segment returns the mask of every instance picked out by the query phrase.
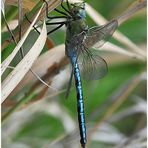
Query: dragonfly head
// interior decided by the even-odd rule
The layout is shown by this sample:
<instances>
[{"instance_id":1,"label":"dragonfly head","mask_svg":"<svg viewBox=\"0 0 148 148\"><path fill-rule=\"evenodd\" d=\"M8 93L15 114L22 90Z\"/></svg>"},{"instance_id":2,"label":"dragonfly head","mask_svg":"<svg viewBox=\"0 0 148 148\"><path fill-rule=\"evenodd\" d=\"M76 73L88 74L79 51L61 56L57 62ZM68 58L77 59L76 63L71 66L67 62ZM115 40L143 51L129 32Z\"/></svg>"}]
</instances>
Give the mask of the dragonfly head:
<instances>
[{"instance_id":1,"label":"dragonfly head","mask_svg":"<svg viewBox=\"0 0 148 148\"><path fill-rule=\"evenodd\" d=\"M85 3L83 2L81 3L76 3L72 4L71 3L72 7L71 11L73 15L76 19L82 19L86 17L85 7Z\"/></svg>"}]
</instances>

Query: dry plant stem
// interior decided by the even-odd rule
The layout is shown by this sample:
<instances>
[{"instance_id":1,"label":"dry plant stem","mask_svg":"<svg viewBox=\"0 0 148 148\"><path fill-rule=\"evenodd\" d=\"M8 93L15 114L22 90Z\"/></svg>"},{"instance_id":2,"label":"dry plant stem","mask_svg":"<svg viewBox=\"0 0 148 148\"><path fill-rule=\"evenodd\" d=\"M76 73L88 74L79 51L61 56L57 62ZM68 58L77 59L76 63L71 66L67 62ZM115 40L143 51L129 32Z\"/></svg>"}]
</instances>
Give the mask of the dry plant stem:
<instances>
[{"instance_id":1,"label":"dry plant stem","mask_svg":"<svg viewBox=\"0 0 148 148\"><path fill-rule=\"evenodd\" d=\"M39 55L43 48L46 41L47 33L45 22L45 20L43 26L41 33L35 43L31 48L24 58L19 62L15 68L7 77L3 82L2 85L2 101L4 101L7 97L17 85L22 79L29 70L31 67L33 63ZM39 50L36 50L37 49ZM37 52L34 52L35 51Z\"/></svg>"},{"instance_id":2,"label":"dry plant stem","mask_svg":"<svg viewBox=\"0 0 148 148\"><path fill-rule=\"evenodd\" d=\"M31 104L44 99L49 99L56 96L66 92L67 89L65 89L57 91L50 95L46 96L45 95L46 92L48 88L49 87L45 86L44 87L38 95L37 93L38 97L37 95L36 99L32 98L26 103L19 106L19 111L29 106ZM7 100L2 103L2 107L11 107L16 105L18 103L16 102L12 102L11 100ZM13 112L12 112L8 115L10 116ZM18 111L17 109L13 111ZM20 99L21 100L24 98Z\"/></svg>"},{"instance_id":3,"label":"dry plant stem","mask_svg":"<svg viewBox=\"0 0 148 148\"><path fill-rule=\"evenodd\" d=\"M44 98L45 95L48 90L48 88L49 87L45 86L44 87L39 93L38 95L38 93L27 102L25 104L21 103L23 104L20 104L19 108L18 112L19 111L26 108L27 107L31 104L32 104ZM26 95L26 97L30 96L36 92L37 91L35 91L31 93ZM9 116L13 113L14 112L11 112ZM23 99L22 97L21 101ZM17 105L19 103L18 101Z\"/></svg>"},{"instance_id":4,"label":"dry plant stem","mask_svg":"<svg viewBox=\"0 0 148 148\"><path fill-rule=\"evenodd\" d=\"M22 0L24 1L22 7L24 9L27 11L31 11L36 4L39 0ZM6 5L18 6L17 5L17 0L4 0Z\"/></svg>"},{"instance_id":5,"label":"dry plant stem","mask_svg":"<svg viewBox=\"0 0 148 148\"><path fill-rule=\"evenodd\" d=\"M24 57L23 52L23 50L21 49L21 45L18 46L18 44L16 48L15 47L16 51L13 53L6 59L5 60L2 64L3 69L3 73L4 71L7 66L8 64L9 66L9 64L17 52L17 50L18 52L20 48L21 50L22 52L21 53L22 59ZM8 92L7 94L4 90L5 90L5 84L4 86L5 83L4 82L7 82L7 77L4 81L2 87L2 89L3 87L2 92L4 92L4 94L6 94L6 96L2 96L5 97L7 96ZM12 72L9 76L8 74L9 77L8 78L12 80L12 76L14 78L12 74L13 72L12 70ZM8 24L7 23L7 27L10 32L10 33L13 37L13 34L9 28ZM37 18L42 9L42 6L38 13L35 19ZM16 43L17 43L15 38L13 38L16 45ZM24 42L26 35L23 39L22 44L23 42L23 40ZM29 28L28 31L26 34L29 33ZM14 70L15 72L13 73L17 72L14 68ZM22 25L20 24L19 24L20 26ZM22 38L20 37L19 37L20 39ZM20 42L22 41L18 42L21 44ZM25 67L24 71L26 69ZM37 78L39 77L37 76L36 76ZM30 61L25 61L28 62ZM20 20L19 22L21 22ZM35 22L34 20L33 22ZM4 99L6 98L2 98ZM45 29L44 30L45 32ZM21 36L21 33L20 34ZM29 54L28 55L29 57Z\"/></svg>"},{"instance_id":6,"label":"dry plant stem","mask_svg":"<svg viewBox=\"0 0 148 148\"><path fill-rule=\"evenodd\" d=\"M15 103L13 103L14 106L7 112L3 115L2 116L2 122L6 120L11 115L16 111L19 109L19 111L22 109L26 108L27 106L31 104L36 102L37 101L41 100L42 99L48 98L48 99L58 95L65 92L67 90L65 89L61 90L56 92L53 94L49 96L46 96L45 98L45 94L48 88L48 87L45 86L43 90L41 91L39 95L34 92L27 96L25 95L22 99L21 98L19 102ZM37 100L33 101L34 96L37 96Z\"/></svg>"},{"instance_id":7,"label":"dry plant stem","mask_svg":"<svg viewBox=\"0 0 148 148\"><path fill-rule=\"evenodd\" d=\"M141 77L142 73L140 73L140 75L135 76L132 80L131 82L123 93L123 94L117 97L120 97L116 99L116 100L105 113L105 114L98 122L91 131L92 132L88 133L88 145L89 145L91 137L91 136L96 130L103 122L107 121L107 120L117 109L128 97L130 94L135 88L139 83L141 81Z\"/></svg>"},{"instance_id":8,"label":"dry plant stem","mask_svg":"<svg viewBox=\"0 0 148 148\"><path fill-rule=\"evenodd\" d=\"M22 18L22 11L21 7L22 5L22 1L20 0L18 1L19 7L18 5L19 11L19 40L21 40L22 35L21 31L22 33L22 26L21 25L23 16ZM4 16L4 19L6 23L7 28L12 37L13 40L16 45L17 45L17 42L12 32L9 27L5 18ZM34 77L35 75L38 80L39 78L39 81L46 85L46 86L51 87L43 81L42 80L36 73L32 71L32 69L29 70L34 74ZM22 46L20 49L21 57L22 58L24 58L24 54Z\"/></svg>"},{"instance_id":9,"label":"dry plant stem","mask_svg":"<svg viewBox=\"0 0 148 148\"><path fill-rule=\"evenodd\" d=\"M42 77L41 78L45 81L47 81L47 78L50 83L53 76L55 76L58 72L59 74L60 69L63 69L65 66L66 65L70 62L69 61L67 57L66 56L62 58L59 63L55 63L50 67L49 68L46 74ZM37 80L32 87L30 92L37 88L41 83Z\"/></svg>"},{"instance_id":10,"label":"dry plant stem","mask_svg":"<svg viewBox=\"0 0 148 148\"><path fill-rule=\"evenodd\" d=\"M44 99L48 99L54 97L58 95L66 92L68 90L66 89L62 89L64 90L59 90L59 91L47 96L44 96L43 100Z\"/></svg>"},{"instance_id":11,"label":"dry plant stem","mask_svg":"<svg viewBox=\"0 0 148 148\"><path fill-rule=\"evenodd\" d=\"M17 102L15 101L13 101L9 99L10 100L6 99L1 105L2 110L4 106L5 107L10 107L15 106Z\"/></svg>"},{"instance_id":12,"label":"dry plant stem","mask_svg":"<svg viewBox=\"0 0 148 148\"><path fill-rule=\"evenodd\" d=\"M4 121L14 112L21 106L26 103L30 101L35 94L31 94L31 95L27 97L25 96L12 108L7 112L3 115L2 116L2 123Z\"/></svg>"},{"instance_id":13,"label":"dry plant stem","mask_svg":"<svg viewBox=\"0 0 148 148\"><path fill-rule=\"evenodd\" d=\"M61 4L61 0L46 0L46 1L48 4L48 13L55 9L57 6ZM46 15L46 5L41 13L40 17L39 15L39 20L42 20ZM44 2L43 0L41 1Z\"/></svg>"},{"instance_id":14,"label":"dry plant stem","mask_svg":"<svg viewBox=\"0 0 148 148\"><path fill-rule=\"evenodd\" d=\"M121 24L133 16L133 14L134 14L140 10L144 8L146 8L146 0L137 0L131 4L128 9L115 19L119 20L118 21L119 25ZM135 52L139 53L140 54L145 57L146 57L146 53L143 51L138 49L136 45L135 47L134 43L133 46L135 50ZM121 33L117 32L119 33L117 34L121 36ZM132 45L132 42L129 43Z\"/></svg>"},{"instance_id":15,"label":"dry plant stem","mask_svg":"<svg viewBox=\"0 0 148 148\"><path fill-rule=\"evenodd\" d=\"M115 37L115 39L122 43L124 45L135 54L138 54L136 56L141 58L142 59L144 60L142 61L146 61L146 51L144 51L144 50L140 48L128 38L121 33L122 32L116 31L113 36Z\"/></svg>"},{"instance_id":16,"label":"dry plant stem","mask_svg":"<svg viewBox=\"0 0 148 148\"><path fill-rule=\"evenodd\" d=\"M6 67L10 69L15 69L15 67L11 66Z\"/></svg>"},{"instance_id":17,"label":"dry plant stem","mask_svg":"<svg viewBox=\"0 0 148 148\"><path fill-rule=\"evenodd\" d=\"M2 62L1 69L1 74L2 74L13 59L17 53L20 49L26 39L32 28L32 27L35 23L39 15L40 14L43 7L41 7L37 14L32 23L27 30L23 36L20 42L18 43L17 44L17 45L14 49L12 53ZM16 41L16 38L15 39Z\"/></svg>"},{"instance_id":18,"label":"dry plant stem","mask_svg":"<svg viewBox=\"0 0 148 148\"><path fill-rule=\"evenodd\" d=\"M29 102L29 104L33 102L39 101L39 100L43 99L43 98L48 90L48 87L46 86L44 86L42 90L40 92L37 97ZM48 83L49 84L52 82Z\"/></svg>"},{"instance_id":19,"label":"dry plant stem","mask_svg":"<svg viewBox=\"0 0 148 148\"><path fill-rule=\"evenodd\" d=\"M133 50L131 51L137 54L140 54L142 57L143 58L145 59L146 58L146 54L145 51L142 50L128 38L118 31L116 31L113 36L114 38L124 45L130 49L128 50ZM101 25L105 24L107 21L104 17L91 7L90 5L86 4L86 10L89 15L93 20L96 24ZM139 4L143 6L144 7L137 7L140 9L134 9L136 7L135 5L135 7L131 7L128 10L128 12L132 12L130 9L132 9L136 10L134 12L133 10L133 15L138 11L145 7L145 5L144 4ZM128 20L131 16L130 14L127 18L126 15L127 13L122 13L124 14L124 18L125 16ZM144 3L146 2L142 0L142 2L140 3ZM138 1L137 4L139 5ZM121 13L120 17L122 15ZM120 21L121 23L121 18ZM124 22L123 20L122 23ZM127 12L127 9L126 11ZM95 17L92 17L93 16Z\"/></svg>"},{"instance_id":20,"label":"dry plant stem","mask_svg":"<svg viewBox=\"0 0 148 148\"><path fill-rule=\"evenodd\" d=\"M126 21L128 19L134 14L138 11L144 8L146 8L146 0L137 0L131 4L125 12L124 12L116 18L118 21L119 25Z\"/></svg>"},{"instance_id":21,"label":"dry plant stem","mask_svg":"<svg viewBox=\"0 0 148 148\"><path fill-rule=\"evenodd\" d=\"M32 22L34 17L35 17L36 14L39 8L44 3L41 1L39 1L32 10L32 11L27 14L27 15L31 17L28 19ZM60 6L61 0L48 0L48 6L49 6L48 8L49 12L50 12L55 9L59 4ZM29 27L29 26L28 22L25 18L22 23L22 29L23 27L22 34L23 36L24 34ZM45 14L46 8L44 7L39 16L36 22L40 20L44 20L42 19L45 18ZM8 39L8 40L3 42L2 45L3 49L6 48L11 41L13 39ZM19 37L18 31L18 27L14 30L15 33L14 34L17 41Z\"/></svg>"},{"instance_id":22,"label":"dry plant stem","mask_svg":"<svg viewBox=\"0 0 148 148\"><path fill-rule=\"evenodd\" d=\"M19 40L21 40L22 36L22 29L23 15L22 4L22 0L18 0L19 15L19 26L18 24L19 30ZM34 76L41 82L44 84L46 84L46 87L44 87L48 89L49 85L42 80L30 67L29 71L31 71ZM23 58L24 56L23 47L20 48L21 57ZM44 93L42 91L42 95L43 94L45 95L45 91ZM41 98L39 94L38 98L39 100L39 96Z\"/></svg>"},{"instance_id":23,"label":"dry plant stem","mask_svg":"<svg viewBox=\"0 0 148 148\"><path fill-rule=\"evenodd\" d=\"M110 51L115 53L118 54L116 53L123 55L130 56L128 57L134 58L141 61L141 62L145 62L146 60L144 57L136 53L134 53L130 51L128 51L123 48L113 44L109 42L107 42L101 49L104 51L109 51L110 53Z\"/></svg>"},{"instance_id":24,"label":"dry plant stem","mask_svg":"<svg viewBox=\"0 0 148 148\"><path fill-rule=\"evenodd\" d=\"M47 77L51 79L56 74L60 71L58 70L61 69L65 67L65 65L69 63L69 61L67 57L66 56L58 63L53 64L53 66L49 68L47 75L46 73L44 77L47 78ZM15 106L11 107L13 108L4 115L4 119L6 115L6 117L6 118L11 115L14 111L17 111L15 110L19 108L24 104L22 103L26 103L26 101L25 100L29 100L27 99L31 97L29 96L33 96L33 93L34 95L36 91L34 90L39 86L40 82L38 80L33 86L26 96L25 95L26 99L23 101L20 103L20 100ZM35 101L42 99L40 98L44 97L45 94L48 89L46 85L44 89L43 87L43 89L40 93L40 94L37 98L37 100L33 101L31 101L32 100L34 100L32 97L31 100L30 101L32 102L28 103L27 103L26 107L29 105L27 104L32 104L33 102L37 102ZM51 82L51 80L48 80L49 85ZM57 93L58 94L59 94L58 90ZM22 100L25 98L20 99Z\"/></svg>"},{"instance_id":25,"label":"dry plant stem","mask_svg":"<svg viewBox=\"0 0 148 148\"><path fill-rule=\"evenodd\" d=\"M22 4L22 0L18 0L19 15L19 21L17 22L19 22L18 26L19 30L19 42L21 40L22 36L22 25L23 19ZM37 79L48 87L51 88L48 84L43 81L34 71L30 68L29 72L30 70L32 73ZM15 44L17 45L17 42L14 36L7 23L6 19L5 18L7 28L8 28L9 33L10 33ZM23 59L24 58L24 54L23 47L21 47L20 50L21 58ZM54 89L53 87L52 89Z\"/></svg>"},{"instance_id":26,"label":"dry plant stem","mask_svg":"<svg viewBox=\"0 0 148 148\"><path fill-rule=\"evenodd\" d=\"M62 60L58 63L53 64L48 70L48 72L41 78L45 81L47 81L48 78L48 82L45 83L51 84L52 80L51 82L52 77L56 75L58 72L59 74L59 70L64 68L69 62L68 58L66 56L62 59L60 59ZM48 92L48 87L46 86L42 86L44 87L39 94L39 95L36 99L32 99L34 100L29 103L29 104L37 101L41 99L45 94L47 90ZM27 95L31 95L31 93L35 91L40 84L41 84L40 81L37 80L34 84L30 90ZM59 91L56 90L58 94Z\"/></svg>"},{"instance_id":27,"label":"dry plant stem","mask_svg":"<svg viewBox=\"0 0 148 148\"><path fill-rule=\"evenodd\" d=\"M115 148L137 148L135 147L140 148L146 148L147 146L147 142L146 144L147 140L147 136L146 138L147 134L146 136L147 127L146 126L144 127L135 133L131 136L125 140L120 142L119 144L114 147Z\"/></svg>"}]
</instances>

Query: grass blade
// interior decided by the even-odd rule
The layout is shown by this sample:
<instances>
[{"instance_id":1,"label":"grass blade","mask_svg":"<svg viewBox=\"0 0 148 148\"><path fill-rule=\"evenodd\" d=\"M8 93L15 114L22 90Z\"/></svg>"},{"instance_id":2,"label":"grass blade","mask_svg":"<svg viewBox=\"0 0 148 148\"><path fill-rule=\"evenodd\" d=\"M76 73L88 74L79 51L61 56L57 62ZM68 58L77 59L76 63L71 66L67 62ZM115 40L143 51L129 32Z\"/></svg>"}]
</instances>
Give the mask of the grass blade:
<instances>
[{"instance_id":1,"label":"grass blade","mask_svg":"<svg viewBox=\"0 0 148 148\"><path fill-rule=\"evenodd\" d=\"M18 52L25 41L27 37L32 29L32 28L35 23L37 19L40 14L43 7L41 7L41 8L36 16L34 20L24 35L21 40L17 45L13 51L3 62L1 68L1 74L3 74L3 73L6 69L17 53Z\"/></svg>"},{"instance_id":2,"label":"grass blade","mask_svg":"<svg viewBox=\"0 0 148 148\"><path fill-rule=\"evenodd\" d=\"M45 21L40 35L37 40L33 46L30 50L22 60L16 67L8 76L4 81L2 84L2 100L3 102L6 98L17 85L22 79L27 72L28 72L31 67L33 63L39 55L43 48L46 41L47 36L47 32L45 23Z\"/></svg>"},{"instance_id":3,"label":"grass blade","mask_svg":"<svg viewBox=\"0 0 148 148\"><path fill-rule=\"evenodd\" d=\"M122 44L124 45L134 52L141 55L144 58L146 58L146 54L145 51L142 50L134 43L128 38L120 32L118 31L116 31L113 36L114 38ZM86 4L86 10L89 15L93 20L96 24L101 25L105 24L107 21L104 17L91 7L90 5ZM129 19L131 16L132 15L136 14L135 13L143 8L144 8L145 5L144 4L140 4L138 2L136 3L134 3L132 7L129 8L118 17L123 16L127 19L124 19L124 20ZM131 14L127 16L128 13L126 12L131 12L129 13ZM122 19L122 23L124 22L123 19L123 18ZM142 7L139 7L138 6L140 5ZM120 24L121 24L121 20L120 19ZM139 8L140 9L136 9L138 7ZM118 19L119 21L119 18L117 18ZM135 11L132 11L133 10Z\"/></svg>"}]
</instances>

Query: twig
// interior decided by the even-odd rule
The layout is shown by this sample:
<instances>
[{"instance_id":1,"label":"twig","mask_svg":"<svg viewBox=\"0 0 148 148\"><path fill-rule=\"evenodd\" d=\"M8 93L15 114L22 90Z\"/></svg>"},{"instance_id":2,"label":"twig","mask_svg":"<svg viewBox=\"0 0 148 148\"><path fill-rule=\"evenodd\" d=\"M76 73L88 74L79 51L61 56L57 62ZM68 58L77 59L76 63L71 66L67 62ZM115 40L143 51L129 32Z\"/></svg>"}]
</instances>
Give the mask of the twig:
<instances>
[{"instance_id":1,"label":"twig","mask_svg":"<svg viewBox=\"0 0 148 148\"><path fill-rule=\"evenodd\" d=\"M31 104L35 102L37 101L31 101L31 100L35 100L33 98L38 95L38 93L34 91L33 93L32 91L32 93L28 95L28 94L24 96L24 97L20 99L20 101L12 105L15 105L7 112L3 115L2 116L2 122L6 120L11 115L20 108L20 110L23 105L26 107ZM66 89L65 89L58 91L48 96L46 96L43 98L42 99L47 99L48 97L48 99L58 95L66 91ZM40 100L39 98L39 100L36 100L39 101ZM24 107L23 108L24 110Z\"/></svg>"},{"instance_id":2,"label":"twig","mask_svg":"<svg viewBox=\"0 0 148 148\"><path fill-rule=\"evenodd\" d=\"M124 45L137 54L139 54L144 58L146 58L146 54L145 51L142 50L134 43L128 38L124 35L118 31L116 31L113 36L115 39ZM101 25L105 24L107 21L104 17L91 7L90 5L86 4L86 10L89 15L93 20L96 24ZM136 11L134 11L133 14L137 11L139 11L139 10L143 8L143 7L138 8L140 9L135 9ZM130 18L126 16L127 13L122 13L124 14L124 18L125 17L129 19ZM129 10L131 9L129 9L127 10L130 12L133 12ZM122 16L122 15L123 14L119 15Z\"/></svg>"},{"instance_id":3,"label":"twig","mask_svg":"<svg viewBox=\"0 0 148 148\"><path fill-rule=\"evenodd\" d=\"M61 0L49 0L48 3L49 9L48 7L49 12L50 12L56 8L61 2ZM41 7L42 3L43 4L41 0L40 0L31 11L30 13L29 11L29 15L31 15L31 18L35 18L34 17L39 7ZM28 23L26 19L24 19L22 25L23 30L22 31L23 36L28 28ZM42 20L45 16L45 10L46 12L45 6L42 11L37 20L37 21ZM2 43L2 47L5 48L9 45L7 44L11 42L11 39L6 40L10 42L3 41L5 42ZM16 32L15 37L17 40L18 38L18 27L17 27L14 32ZM33 20L31 19L30 19L31 21Z\"/></svg>"},{"instance_id":4,"label":"twig","mask_svg":"<svg viewBox=\"0 0 148 148\"><path fill-rule=\"evenodd\" d=\"M146 0L137 0L131 4L126 11L125 11L115 19L119 20L118 21L119 25L126 21L128 19L132 16L137 12L142 9L146 7Z\"/></svg>"},{"instance_id":5,"label":"twig","mask_svg":"<svg viewBox=\"0 0 148 148\"><path fill-rule=\"evenodd\" d=\"M4 121L13 113L22 105L26 103L32 99L35 94L32 93L32 94L26 97L25 95L14 107L13 107L7 112L3 115L2 116L2 123Z\"/></svg>"},{"instance_id":6,"label":"twig","mask_svg":"<svg viewBox=\"0 0 148 148\"><path fill-rule=\"evenodd\" d=\"M111 104L110 108L108 108L104 115L98 122L91 131L88 136L88 145L90 142L91 136L93 133L94 132L95 132L97 128L111 116L123 102L127 99L129 95L139 83L141 81L140 77L141 78L142 73L140 73L140 75L135 76L128 85L129 86L125 88L124 93L123 91L121 95L120 93L117 97L116 95L117 98L116 101Z\"/></svg>"}]
</instances>

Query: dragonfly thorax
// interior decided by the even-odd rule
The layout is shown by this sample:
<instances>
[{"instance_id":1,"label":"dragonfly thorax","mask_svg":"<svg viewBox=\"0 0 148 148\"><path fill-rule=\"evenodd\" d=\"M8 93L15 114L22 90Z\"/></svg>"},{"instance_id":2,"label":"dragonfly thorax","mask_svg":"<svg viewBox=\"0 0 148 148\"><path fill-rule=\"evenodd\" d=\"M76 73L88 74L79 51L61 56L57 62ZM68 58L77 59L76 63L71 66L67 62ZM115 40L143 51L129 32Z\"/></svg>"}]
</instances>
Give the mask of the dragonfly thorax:
<instances>
[{"instance_id":1,"label":"dragonfly thorax","mask_svg":"<svg viewBox=\"0 0 148 148\"><path fill-rule=\"evenodd\" d=\"M74 19L84 19L86 16L85 7L85 3L76 3L72 4L71 12Z\"/></svg>"},{"instance_id":2,"label":"dragonfly thorax","mask_svg":"<svg viewBox=\"0 0 148 148\"><path fill-rule=\"evenodd\" d=\"M72 15L73 20L68 22L66 25L67 28L66 33L66 55L71 58L72 57L77 57L78 53L77 50L78 52L77 48L81 48L83 40L85 36L85 33L88 28L87 23L85 17L85 4L83 3L75 3L70 5L72 6L70 11Z\"/></svg>"}]
</instances>

